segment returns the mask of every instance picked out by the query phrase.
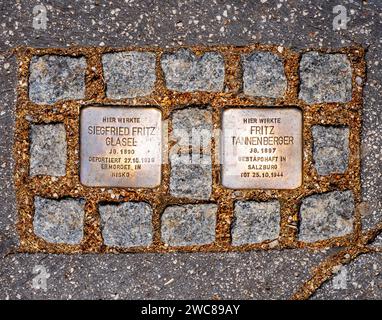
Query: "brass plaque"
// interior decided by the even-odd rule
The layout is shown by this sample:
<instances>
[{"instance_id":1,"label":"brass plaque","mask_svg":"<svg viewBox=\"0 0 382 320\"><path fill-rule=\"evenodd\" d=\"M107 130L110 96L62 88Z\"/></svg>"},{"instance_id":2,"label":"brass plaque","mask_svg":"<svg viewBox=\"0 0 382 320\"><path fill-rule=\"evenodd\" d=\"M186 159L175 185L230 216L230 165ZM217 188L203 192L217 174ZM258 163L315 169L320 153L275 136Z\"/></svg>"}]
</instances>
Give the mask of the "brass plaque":
<instances>
[{"instance_id":1,"label":"brass plaque","mask_svg":"<svg viewBox=\"0 0 382 320\"><path fill-rule=\"evenodd\" d=\"M103 106L105 107L91 106L82 108L80 120L80 179L82 184L89 186L118 187L143 187L150 188L158 186L161 179L162 145L161 112L155 108Z\"/></svg>"},{"instance_id":2,"label":"brass plaque","mask_svg":"<svg viewBox=\"0 0 382 320\"><path fill-rule=\"evenodd\" d=\"M223 111L222 123L223 135L221 140L222 162L222 184L226 187L234 189L293 189L299 187L302 183L302 112L296 108L231 108Z\"/></svg>"}]
</instances>

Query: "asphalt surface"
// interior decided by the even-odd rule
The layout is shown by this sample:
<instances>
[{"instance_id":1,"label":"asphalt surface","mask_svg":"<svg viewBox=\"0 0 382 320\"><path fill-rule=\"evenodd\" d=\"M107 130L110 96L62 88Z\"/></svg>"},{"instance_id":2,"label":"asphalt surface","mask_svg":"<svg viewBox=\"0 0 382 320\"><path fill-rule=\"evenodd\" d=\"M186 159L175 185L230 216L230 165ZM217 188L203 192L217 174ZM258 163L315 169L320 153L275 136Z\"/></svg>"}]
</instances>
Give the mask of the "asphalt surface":
<instances>
[{"instance_id":1,"label":"asphalt surface","mask_svg":"<svg viewBox=\"0 0 382 320\"><path fill-rule=\"evenodd\" d=\"M364 206L363 228L370 229L382 220L381 149L382 145L381 130L382 58L382 4L381 0L357 1L340 1L345 8L350 19L345 30L333 31L333 8L339 1L305 1L163 1L157 0L127 1L72 1L69 6L65 1L44 1L49 19L46 30L34 30L33 25L33 7L41 1L18 1L2 0L0 5L0 201L2 210L0 216L0 299L53 298L61 299L78 298L101 299L130 298L233 298L250 299L287 298L310 276L312 268L331 253L294 250L221 254L194 254L76 255L69 256L13 254L18 242L15 230L16 213L12 177L12 145L15 111L16 63L9 50L18 46L48 47L87 46L146 46L175 47L181 45L209 44L248 45L255 42L277 44L297 49L328 47L337 48L357 43L367 47L367 79L364 94L362 145L362 191ZM349 299L382 298L381 253L361 255L347 267L348 284L346 289L335 289L331 281L326 282L312 298ZM33 268L37 265L44 266L49 274L47 291L32 288ZM374 246L380 246L380 240Z\"/></svg>"}]
</instances>

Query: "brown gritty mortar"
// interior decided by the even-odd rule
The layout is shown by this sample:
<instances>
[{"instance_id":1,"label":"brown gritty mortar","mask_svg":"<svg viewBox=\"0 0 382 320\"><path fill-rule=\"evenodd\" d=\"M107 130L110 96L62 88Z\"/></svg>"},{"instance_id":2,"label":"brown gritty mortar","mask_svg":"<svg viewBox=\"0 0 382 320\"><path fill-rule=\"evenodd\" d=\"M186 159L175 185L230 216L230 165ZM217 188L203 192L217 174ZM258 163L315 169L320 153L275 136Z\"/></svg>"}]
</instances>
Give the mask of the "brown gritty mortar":
<instances>
[{"instance_id":1,"label":"brown gritty mortar","mask_svg":"<svg viewBox=\"0 0 382 320\"><path fill-rule=\"evenodd\" d=\"M299 62L302 53L271 45L256 44L248 47L218 46L204 47L187 47L199 56L209 51L219 51L225 58L225 92L215 93L200 92L183 93L167 90L160 62L163 52L174 52L180 48L165 50L156 47L98 48L20 48L15 49L19 64L19 78L14 150L15 164L14 178L19 216L17 226L20 237L19 252L77 253L94 252L144 252L199 251L204 252L241 251L265 249L304 248L318 249L334 246L356 246L361 239L361 223L359 209L355 215L354 231L353 235L309 243L302 243L297 240L298 210L302 199L310 194L349 189L353 192L357 207L360 202L360 159L359 154L362 99L362 87L356 84L355 77L360 76L365 83L365 70L364 49L360 47L345 48L334 51L321 49L316 51L348 54L353 70L353 97L349 103L341 104L337 103L309 105L298 99L299 77L298 72ZM210 201L171 197L169 193L170 166L167 160L162 166L162 184L155 189L109 188L88 187L82 185L79 180L79 108L92 104L103 104L127 106L154 106L161 109L164 121L170 119L173 110L180 107L198 105L209 105L212 109L214 131L220 129L221 112L227 107L265 106L296 107L303 111L304 129L303 185L292 190L231 190L222 186L218 151L219 137L214 137L212 143L212 195ZM36 105L28 100L29 63L32 56L45 54L84 56L88 64L86 75L86 99L75 101L61 101L51 105ZM109 52L132 51L150 51L156 53L156 82L154 92L149 96L141 98L113 100L106 97L106 88L102 68L102 54ZM151 246L130 248L108 247L103 244L98 211L99 203L118 203L125 201L145 201L153 207L153 242ZM82 198L86 200L85 213L84 238L79 245L51 244L33 234L34 199L35 195L57 199L67 197ZM213 244L198 246L166 247L160 238L161 216L167 205L195 204L199 203L216 203L218 207L216 231L216 240ZM260 243L232 247L230 231L233 217L234 202L238 200L250 200L265 201L279 198L281 205L281 229L278 241L267 241ZM54 179L42 176L29 177L29 122L36 123L64 122L67 133L68 161L65 176ZM285 71L288 82L287 92L283 98L275 99L247 97L242 92L241 56L255 50L270 51L280 56L284 61ZM343 175L318 176L313 166L311 126L316 124L337 125L350 125L350 156L348 170ZM169 150L165 149L166 161ZM169 131L173 127L169 122Z\"/></svg>"}]
</instances>

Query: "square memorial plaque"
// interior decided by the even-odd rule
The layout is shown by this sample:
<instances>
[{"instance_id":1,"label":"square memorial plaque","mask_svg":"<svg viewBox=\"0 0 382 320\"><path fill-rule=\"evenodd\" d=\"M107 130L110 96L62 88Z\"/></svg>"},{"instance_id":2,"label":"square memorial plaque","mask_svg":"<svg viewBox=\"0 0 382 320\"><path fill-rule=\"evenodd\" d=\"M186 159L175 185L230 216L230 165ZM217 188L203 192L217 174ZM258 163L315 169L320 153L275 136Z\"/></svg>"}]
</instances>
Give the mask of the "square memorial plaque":
<instances>
[{"instance_id":1,"label":"square memorial plaque","mask_svg":"<svg viewBox=\"0 0 382 320\"><path fill-rule=\"evenodd\" d=\"M296 108L252 108L230 108L223 111L222 122L223 136L221 140L222 162L222 184L226 187L234 189L247 189L251 188L262 189L293 189L299 187L302 183L302 112Z\"/></svg>"},{"instance_id":2,"label":"square memorial plaque","mask_svg":"<svg viewBox=\"0 0 382 320\"><path fill-rule=\"evenodd\" d=\"M141 187L152 188L158 186L161 179L162 143L161 113L157 108L145 107L88 106L82 108L80 118L80 179L82 184L89 186L118 187Z\"/></svg>"}]
</instances>

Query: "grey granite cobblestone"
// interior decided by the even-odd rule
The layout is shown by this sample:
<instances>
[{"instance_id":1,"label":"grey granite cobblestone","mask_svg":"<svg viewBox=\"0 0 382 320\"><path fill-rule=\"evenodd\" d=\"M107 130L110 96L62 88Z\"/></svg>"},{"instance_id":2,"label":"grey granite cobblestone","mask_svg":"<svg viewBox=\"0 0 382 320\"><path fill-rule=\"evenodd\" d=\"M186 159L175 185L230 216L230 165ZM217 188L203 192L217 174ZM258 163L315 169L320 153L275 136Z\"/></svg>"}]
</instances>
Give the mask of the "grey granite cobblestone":
<instances>
[{"instance_id":1,"label":"grey granite cobblestone","mask_svg":"<svg viewBox=\"0 0 382 320\"><path fill-rule=\"evenodd\" d=\"M103 68L106 84L106 91L107 97L114 99L131 98L149 95L154 89L156 79L155 62L156 62L155 53L147 52L136 52L121 52L104 54L102 58Z\"/></svg>"},{"instance_id":2,"label":"grey granite cobblestone","mask_svg":"<svg viewBox=\"0 0 382 320\"><path fill-rule=\"evenodd\" d=\"M30 176L41 175L60 176L64 176L66 171L67 153L66 133L64 124L60 123L54 124L31 124L30 131L31 129L30 137L31 141L30 152Z\"/></svg>"},{"instance_id":3,"label":"grey granite cobblestone","mask_svg":"<svg viewBox=\"0 0 382 320\"><path fill-rule=\"evenodd\" d=\"M349 127L324 126L318 125L312 127L313 143L313 153L314 165L319 175L328 175L334 173L344 173L348 167L349 157Z\"/></svg>"},{"instance_id":4,"label":"grey granite cobblestone","mask_svg":"<svg viewBox=\"0 0 382 320\"><path fill-rule=\"evenodd\" d=\"M36 56L32 57L30 64L29 91L29 96L30 100L38 104L51 104L61 100L82 99L85 97L85 79L86 61L84 57L54 56L56 55L45 55L40 57Z\"/></svg>"},{"instance_id":5,"label":"grey granite cobblestone","mask_svg":"<svg viewBox=\"0 0 382 320\"><path fill-rule=\"evenodd\" d=\"M194 154L191 156L188 154L178 155L180 154L174 154L170 156L171 171L170 178L170 192L172 196L179 197L185 197L195 199L209 199L212 191L212 167L210 155L204 155Z\"/></svg>"},{"instance_id":6,"label":"grey granite cobblestone","mask_svg":"<svg viewBox=\"0 0 382 320\"><path fill-rule=\"evenodd\" d=\"M275 54L268 52L262 52L258 51L242 57L243 71L243 87L244 93L251 96L275 98L282 97L285 93L287 86L287 80L285 74L283 60Z\"/></svg>"},{"instance_id":7,"label":"grey granite cobblestone","mask_svg":"<svg viewBox=\"0 0 382 320\"><path fill-rule=\"evenodd\" d=\"M127 202L126 203L114 204L103 204L99 206L99 210L101 218L101 226L103 238L106 245L113 246L127 247L132 246L146 246L151 244L153 235L152 222L152 208L147 202Z\"/></svg>"},{"instance_id":8,"label":"grey granite cobblestone","mask_svg":"<svg viewBox=\"0 0 382 320\"><path fill-rule=\"evenodd\" d=\"M306 242L313 242L346 235L353 231L354 213L355 209L353 195L351 191L335 191L321 194L316 194L303 199L300 210L300 219L301 217L299 236L299 240Z\"/></svg>"},{"instance_id":9,"label":"grey granite cobblestone","mask_svg":"<svg viewBox=\"0 0 382 320\"><path fill-rule=\"evenodd\" d=\"M176 205L167 207L162 216L162 228L161 226L162 239L165 244L175 246L198 245L213 243L215 239L215 231L217 207L215 204L191 204L189 205Z\"/></svg>"},{"instance_id":10,"label":"grey granite cobblestone","mask_svg":"<svg viewBox=\"0 0 382 320\"><path fill-rule=\"evenodd\" d=\"M301 82L299 98L310 104L328 102L347 102L351 100L352 94L352 72L350 62L346 54L324 54L316 52L309 52L302 55L300 66L300 78Z\"/></svg>"},{"instance_id":11,"label":"grey granite cobblestone","mask_svg":"<svg viewBox=\"0 0 382 320\"><path fill-rule=\"evenodd\" d=\"M234 221L232 227L232 245L239 245L257 243L267 240L272 240L277 239L280 231L280 203L276 200L274 201L265 202L247 201L239 201L235 203L234 214Z\"/></svg>"},{"instance_id":12,"label":"grey granite cobblestone","mask_svg":"<svg viewBox=\"0 0 382 320\"><path fill-rule=\"evenodd\" d=\"M224 85L224 77L225 73L224 64L224 59L221 54L214 52L208 52L198 58L190 49L181 49L174 53L165 53L162 58L161 64L165 77L166 85L168 89L183 92L205 91L214 92L223 91Z\"/></svg>"},{"instance_id":13,"label":"grey granite cobblestone","mask_svg":"<svg viewBox=\"0 0 382 320\"><path fill-rule=\"evenodd\" d=\"M170 162L171 166L170 183L170 194L177 197L186 197L194 199L209 199L212 191L212 174L211 151L211 141L213 126L211 108L199 107L194 106L178 110L173 113L172 120L172 130L169 138L176 143L170 150Z\"/></svg>"},{"instance_id":14,"label":"grey granite cobblestone","mask_svg":"<svg viewBox=\"0 0 382 320\"><path fill-rule=\"evenodd\" d=\"M57 200L39 197L35 197L34 206L35 204L35 214L33 224L35 234L48 242L55 243L74 244L78 244L81 242L83 235L84 209L85 201L81 199L75 199L69 198Z\"/></svg>"}]
</instances>

